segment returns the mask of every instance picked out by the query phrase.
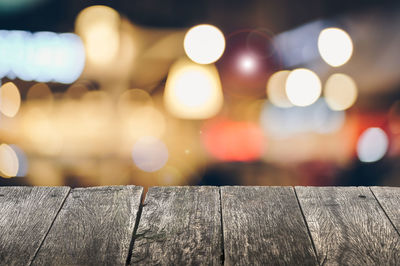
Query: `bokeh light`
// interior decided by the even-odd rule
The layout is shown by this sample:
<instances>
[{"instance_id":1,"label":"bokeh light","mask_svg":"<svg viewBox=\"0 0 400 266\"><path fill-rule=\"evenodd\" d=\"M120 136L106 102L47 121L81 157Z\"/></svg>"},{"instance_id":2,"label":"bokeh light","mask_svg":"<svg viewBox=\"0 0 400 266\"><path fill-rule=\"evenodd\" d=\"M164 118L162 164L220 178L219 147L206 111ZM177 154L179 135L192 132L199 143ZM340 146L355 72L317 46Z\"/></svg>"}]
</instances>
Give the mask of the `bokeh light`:
<instances>
[{"instance_id":1,"label":"bokeh light","mask_svg":"<svg viewBox=\"0 0 400 266\"><path fill-rule=\"evenodd\" d=\"M29 89L26 96L26 100L29 101L42 100L50 98L53 96L51 91L48 85L44 83L36 83L36 84L29 88Z\"/></svg>"},{"instance_id":2,"label":"bokeh light","mask_svg":"<svg viewBox=\"0 0 400 266\"><path fill-rule=\"evenodd\" d=\"M222 55L225 49L225 39L223 33L219 29L212 25L202 24L189 29L185 36L184 41L184 49L188 57L195 62L201 64L209 64L214 62L218 60Z\"/></svg>"},{"instance_id":3,"label":"bokeh light","mask_svg":"<svg viewBox=\"0 0 400 266\"><path fill-rule=\"evenodd\" d=\"M286 81L290 71L286 70L282 70L275 73L269 78L267 85L267 91L266 89L268 99L270 102L276 106L284 108L293 106L287 97L285 89L286 87Z\"/></svg>"},{"instance_id":4,"label":"bokeh light","mask_svg":"<svg viewBox=\"0 0 400 266\"><path fill-rule=\"evenodd\" d=\"M14 83L10 82L7 82L0 87L0 112L9 117L13 117L17 114L21 104L21 97L19 91L17 87Z\"/></svg>"},{"instance_id":5,"label":"bokeh light","mask_svg":"<svg viewBox=\"0 0 400 266\"><path fill-rule=\"evenodd\" d=\"M222 106L223 100L221 85L217 69L212 65L200 65L185 59L178 60L171 68L167 80L164 93L164 102L170 113L179 118L192 119L203 119L211 117L218 113Z\"/></svg>"},{"instance_id":6,"label":"bokeh light","mask_svg":"<svg viewBox=\"0 0 400 266\"><path fill-rule=\"evenodd\" d=\"M119 50L120 40L119 29L121 21L118 12L108 6L97 5L86 8L80 12L76 20L75 27L75 31L83 38L88 59L95 64L102 65L109 63L115 59Z\"/></svg>"},{"instance_id":7,"label":"bokeh light","mask_svg":"<svg viewBox=\"0 0 400 266\"><path fill-rule=\"evenodd\" d=\"M119 98L118 103L119 112L124 113L129 113L134 109L154 104L153 103L152 98L148 92L141 89L131 89L124 92L123 92Z\"/></svg>"},{"instance_id":8,"label":"bokeh light","mask_svg":"<svg viewBox=\"0 0 400 266\"><path fill-rule=\"evenodd\" d=\"M167 148L165 144L160 140L154 137L147 136L139 139L135 144L133 148L132 155L133 160L136 166L142 170L146 172L154 172L160 169L165 165L168 160L169 153Z\"/></svg>"},{"instance_id":9,"label":"bokeh light","mask_svg":"<svg viewBox=\"0 0 400 266\"><path fill-rule=\"evenodd\" d=\"M72 83L77 80L80 76L84 68L85 64L85 52L83 44L81 40L77 35L70 33L64 33L58 35L59 39L57 46L54 51L53 58L52 62L49 67L53 69L51 80L62 83L68 84Z\"/></svg>"},{"instance_id":10,"label":"bokeh light","mask_svg":"<svg viewBox=\"0 0 400 266\"><path fill-rule=\"evenodd\" d=\"M360 161L368 163L377 161L381 159L386 153L388 149L389 145L389 140L387 134L380 128L376 127L372 127L365 130L361 135L358 140L357 147L357 155Z\"/></svg>"},{"instance_id":11,"label":"bokeh light","mask_svg":"<svg viewBox=\"0 0 400 266\"><path fill-rule=\"evenodd\" d=\"M216 64L221 76L221 80L224 92L235 97L263 97L265 94L265 86L271 74L278 68L279 56L273 45L270 35L265 30L239 30L226 36L226 48L224 54Z\"/></svg>"},{"instance_id":12,"label":"bokeh light","mask_svg":"<svg viewBox=\"0 0 400 266\"><path fill-rule=\"evenodd\" d=\"M67 90L64 95L69 98L72 99L79 99L89 91L90 87L90 83L85 81L86 80L83 80L72 84Z\"/></svg>"},{"instance_id":13,"label":"bokeh light","mask_svg":"<svg viewBox=\"0 0 400 266\"><path fill-rule=\"evenodd\" d=\"M250 122L236 121L229 120L229 119L221 118L209 121L204 126L202 132L202 141L207 151L214 157L222 161L251 161L259 159L263 152L264 148L264 137L262 131L258 125Z\"/></svg>"},{"instance_id":14,"label":"bokeh light","mask_svg":"<svg viewBox=\"0 0 400 266\"><path fill-rule=\"evenodd\" d=\"M349 108L355 103L358 94L357 90L357 86L354 80L346 74L337 73L330 76L326 82L324 92L324 96L330 108L334 110L344 110Z\"/></svg>"},{"instance_id":15,"label":"bokeh light","mask_svg":"<svg viewBox=\"0 0 400 266\"><path fill-rule=\"evenodd\" d=\"M16 155L18 159L18 170L16 175L15 176L19 177L23 177L27 175L28 171L28 160L26 155L22 149L16 145L12 144L14 145L8 145L12 148Z\"/></svg>"},{"instance_id":16,"label":"bokeh light","mask_svg":"<svg viewBox=\"0 0 400 266\"><path fill-rule=\"evenodd\" d=\"M321 56L324 61L328 64L334 67L340 66L344 64L351 58L353 51L353 44L351 38L348 33L341 29L337 28L326 28L320 32L318 40L318 49Z\"/></svg>"},{"instance_id":17,"label":"bokeh light","mask_svg":"<svg viewBox=\"0 0 400 266\"><path fill-rule=\"evenodd\" d=\"M286 86L285 90L288 98L293 105L300 106L306 106L310 105L316 101L319 97L321 93L321 83L319 77L312 71L308 69L300 68L291 71L287 78L286 82Z\"/></svg>"},{"instance_id":18,"label":"bokeh light","mask_svg":"<svg viewBox=\"0 0 400 266\"><path fill-rule=\"evenodd\" d=\"M7 178L14 177L18 174L19 164L18 158L16 153L9 145L5 144L1 144L0 147L0 172L2 176Z\"/></svg>"},{"instance_id":19,"label":"bokeh light","mask_svg":"<svg viewBox=\"0 0 400 266\"><path fill-rule=\"evenodd\" d=\"M54 96L48 85L45 83L36 83L36 84L29 88L28 93L27 91L26 98L25 107L32 107L34 106L43 110L47 111L48 114L52 111L54 104Z\"/></svg>"},{"instance_id":20,"label":"bokeh light","mask_svg":"<svg viewBox=\"0 0 400 266\"><path fill-rule=\"evenodd\" d=\"M22 31L3 31L0 35L0 41L4 42L0 47L2 58L0 65L0 77L6 76L12 79L17 77L23 80L28 81L34 80L42 82L46 82L53 81L63 83L73 83L81 74L85 64L85 56L83 44L77 35L70 33L57 34L52 32L39 32L33 33Z\"/></svg>"},{"instance_id":21,"label":"bokeh light","mask_svg":"<svg viewBox=\"0 0 400 266\"><path fill-rule=\"evenodd\" d=\"M390 108L388 115L388 125L391 132L391 133L396 134L400 134L400 101L395 101Z\"/></svg>"},{"instance_id":22,"label":"bokeh light","mask_svg":"<svg viewBox=\"0 0 400 266\"><path fill-rule=\"evenodd\" d=\"M297 134L306 133L312 133L327 134L334 133L341 129L345 121L345 113L342 111L334 111L329 108L324 98L320 98L318 101L311 105L306 107L299 107L295 106L287 108L279 107L271 104L266 101L261 111L260 118L260 123L266 134L276 139L282 139L292 137Z\"/></svg>"}]
</instances>

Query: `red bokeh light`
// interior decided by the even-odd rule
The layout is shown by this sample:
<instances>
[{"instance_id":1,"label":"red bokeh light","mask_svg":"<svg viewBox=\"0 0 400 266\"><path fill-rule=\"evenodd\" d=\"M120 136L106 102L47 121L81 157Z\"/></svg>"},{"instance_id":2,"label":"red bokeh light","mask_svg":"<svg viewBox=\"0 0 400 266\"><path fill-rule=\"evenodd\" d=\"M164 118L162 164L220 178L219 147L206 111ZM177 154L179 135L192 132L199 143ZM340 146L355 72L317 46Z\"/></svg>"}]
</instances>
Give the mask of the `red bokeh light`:
<instances>
[{"instance_id":1,"label":"red bokeh light","mask_svg":"<svg viewBox=\"0 0 400 266\"><path fill-rule=\"evenodd\" d=\"M223 161L251 161L259 159L263 152L264 138L262 131L258 125L254 123L248 122L233 121L225 118L221 118L207 121L203 128L202 141L207 151L214 157Z\"/></svg>"}]
</instances>

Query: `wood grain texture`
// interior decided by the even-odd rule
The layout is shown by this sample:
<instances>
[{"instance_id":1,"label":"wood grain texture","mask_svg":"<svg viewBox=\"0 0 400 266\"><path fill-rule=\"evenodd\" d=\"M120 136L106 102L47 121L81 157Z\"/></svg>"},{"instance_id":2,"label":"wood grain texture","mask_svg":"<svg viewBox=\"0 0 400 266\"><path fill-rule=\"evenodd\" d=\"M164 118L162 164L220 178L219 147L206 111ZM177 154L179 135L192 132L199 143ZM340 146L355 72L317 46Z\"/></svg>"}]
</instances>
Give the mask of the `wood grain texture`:
<instances>
[{"instance_id":1,"label":"wood grain texture","mask_svg":"<svg viewBox=\"0 0 400 266\"><path fill-rule=\"evenodd\" d=\"M29 265L50 227L70 189L69 187L0 187L0 265Z\"/></svg>"},{"instance_id":2,"label":"wood grain texture","mask_svg":"<svg viewBox=\"0 0 400 266\"><path fill-rule=\"evenodd\" d=\"M220 265L222 252L221 237L221 228L219 194L219 189L216 187L151 187L148 192L143 207L141 217L135 238L131 260L131 264L146 265Z\"/></svg>"},{"instance_id":3,"label":"wood grain texture","mask_svg":"<svg viewBox=\"0 0 400 266\"><path fill-rule=\"evenodd\" d=\"M399 236L374 197L369 188L363 187L296 187L296 190L300 204L302 208L321 264L334 265L400 265L400 240Z\"/></svg>"},{"instance_id":4,"label":"wood grain texture","mask_svg":"<svg viewBox=\"0 0 400 266\"><path fill-rule=\"evenodd\" d=\"M221 187L222 216L223 224L224 247L225 261L225 265L292 265L300 263L303 265L317 265L315 253L300 209L293 188L289 187Z\"/></svg>"},{"instance_id":5,"label":"wood grain texture","mask_svg":"<svg viewBox=\"0 0 400 266\"><path fill-rule=\"evenodd\" d=\"M128 255L131 240L143 189L135 186L114 186L112 187L78 188L71 191L54 223L33 262L33 265L125 265Z\"/></svg>"},{"instance_id":6,"label":"wood grain texture","mask_svg":"<svg viewBox=\"0 0 400 266\"><path fill-rule=\"evenodd\" d=\"M397 232L400 232L400 187L372 187L370 188L375 196L378 200L381 206L397 230Z\"/></svg>"}]
</instances>

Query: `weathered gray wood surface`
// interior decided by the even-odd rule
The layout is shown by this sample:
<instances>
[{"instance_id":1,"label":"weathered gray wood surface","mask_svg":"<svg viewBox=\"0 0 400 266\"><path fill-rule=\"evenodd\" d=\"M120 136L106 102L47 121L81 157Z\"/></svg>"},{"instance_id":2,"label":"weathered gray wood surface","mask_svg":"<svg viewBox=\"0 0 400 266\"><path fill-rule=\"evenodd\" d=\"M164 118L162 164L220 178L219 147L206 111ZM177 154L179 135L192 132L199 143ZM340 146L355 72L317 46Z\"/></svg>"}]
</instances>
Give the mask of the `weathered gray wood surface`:
<instances>
[{"instance_id":1,"label":"weathered gray wood surface","mask_svg":"<svg viewBox=\"0 0 400 266\"><path fill-rule=\"evenodd\" d=\"M221 237L221 228L219 196L219 188L215 187L154 187L149 189L144 204L138 229L136 233L131 260L131 264L148 265L220 265L222 252Z\"/></svg>"},{"instance_id":2,"label":"weathered gray wood surface","mask_svg":"<svg viewBox=\"0 0 400 266\"><path fill-rule=\"evenodd\" d=\"M315 245L320 263L330 265L400 265L400 241L399 236L374 197L369 188L363 187L296 187L296 192Z\"/></svg>"},{"instance_id":3,"label":"weathered gray wood surface","mask_svg":"<svg viewBox=\"0 0 400 266\"><path fill-rule=\"evenodd\" d=\"M391 221L397 230L398 234L400 231L400 187L371 187L371 189L373 193L378 200L380 204Z\"/></svg>"},{"instance_id":4,"label":"weathered gray wood surface","mask_svg":"<svg viewBox=\"0 0 400 266\"><path fill-rule=\"evenodd\" d=\"M151 187L141 209L140 204L143 188L134 186L117 186L113 187L80 188L71 190L67 187L0 187L0 265L111 265L123 265L127 263L143 265L243 265L314 265L318 263L330 265L400 265L400 188L377 187L262 187Z\"/></svg>"},{"instance_id":5,"label":"weathered gray wood surface","mask_svg":"<svg viewBox=\"0 0 400 266\"><path fill-rule=\"evenodd\" d=\"M84 188L73 189L68 196L45 240L39 250L33 262L34 265L125 265L127 260L131 240L142 193L142 188L134 186L116 186L114 187L106 187Z\"/></svg>"},{"instance_id":6,"label":"weathered gray wood surface","mask_svg":"<svg viewBox=\"0 0 400 266\"><path fill-rule=\"evenodd\" d=\"M221 187L221 194L224 244L225 265L294 265L300 263L304 265L317 265L315 253L300 209L294 192L292 187Z\"/></svg>"},{"instance_id":7,"label":"weathered gray wood surface","mask_svg":"<svg viewBox=\"0 0 400 266\"><path fill-rule=\"evenodd\" d=\"M66 187L0 187L0 265L28 265L42 242L70 189Z\"/></svg>"}]
</instances>

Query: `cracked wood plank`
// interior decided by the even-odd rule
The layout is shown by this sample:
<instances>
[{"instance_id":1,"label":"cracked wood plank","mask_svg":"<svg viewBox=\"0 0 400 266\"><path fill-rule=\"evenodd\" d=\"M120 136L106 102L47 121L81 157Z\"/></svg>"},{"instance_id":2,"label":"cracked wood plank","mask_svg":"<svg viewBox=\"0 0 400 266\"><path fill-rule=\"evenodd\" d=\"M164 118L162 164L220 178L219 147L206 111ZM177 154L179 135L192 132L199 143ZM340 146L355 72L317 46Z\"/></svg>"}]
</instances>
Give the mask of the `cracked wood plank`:
<instances>
[{"instance_id":1,"label":"cracked wood plank","mask_svg":"<svg viewBox=\"0 0 400 266\"><path fill-rule=\"evenodd\" d=\"M374 197L368 187L295 187L296 191L315 245L320 263L330 265L400 265L400 240L399 236Z\"/></svg>"},{"instance_id":2,"label":"cracked wood plank","mask_svg":"<svg viewBox=\"0 0 400 266\"><path fill-rule=\"evenodd\" d=\"M112 186L110 187L76 188L71 191L53 225L39 250L37 255L33 261L33 265L125 265L127 260L129 249L137 214L141 199L143 188L135 186Z\"/></svg>"},{"instance_id":3,"label":"cracked wood plank","mask_svg":"<svg viewBox=\"0 0 400 266\"><path fill-rule=\"evenodd\" d=\"M220 195L218 187L151 187L147 193L135 238L131 260L131 264L147 265L220 265L222 252L221 239Z\"/></svg>"},{"instance_id":4,"label":"cracked wood plank","mask_svg":"<svg viewBox=\"0 0 400 266\"><path fill-rule=\"evenodd\" d=\"M400 203L400 187L372 187L370 188L384 210L390 220L395 227L398 233L399 231L400 233L400 207L399 209Z\"/></svg>"},{"instance_id":5,"label":"cracked wood plank","mask_svg":"<svg viewBox=\"0 0 400 266\"><path fill-rule=\"evenodd\" d=\"M69 187L0 187L0 265L29 265L49 229L70 189Z\"/></svg>"},{"instance_id":6,"label":"cracked wood plank","mask_svg":"<svg viewBox=\"0 0 400 266\"><path fill-rule=\"evenodd\" d=\"M292 265L300 263L307 265L316 265L317 263L315 254L310 237L293 189L292 187L228 187L221 187L222 216L223 224L224 247L225 261L225 265Z\"/></svg>"}]
</instances>

